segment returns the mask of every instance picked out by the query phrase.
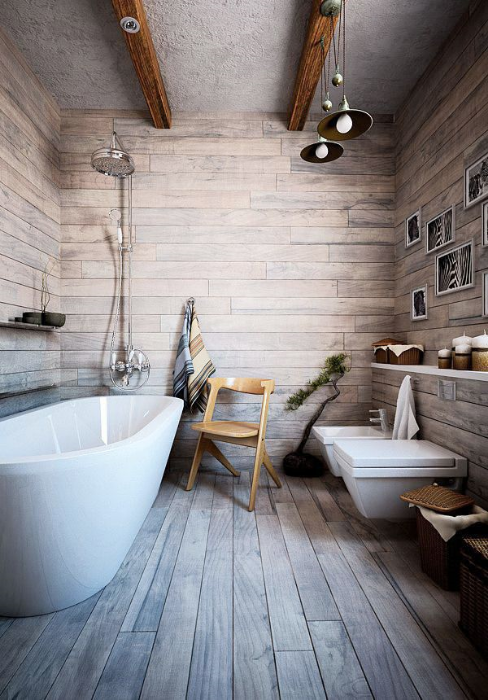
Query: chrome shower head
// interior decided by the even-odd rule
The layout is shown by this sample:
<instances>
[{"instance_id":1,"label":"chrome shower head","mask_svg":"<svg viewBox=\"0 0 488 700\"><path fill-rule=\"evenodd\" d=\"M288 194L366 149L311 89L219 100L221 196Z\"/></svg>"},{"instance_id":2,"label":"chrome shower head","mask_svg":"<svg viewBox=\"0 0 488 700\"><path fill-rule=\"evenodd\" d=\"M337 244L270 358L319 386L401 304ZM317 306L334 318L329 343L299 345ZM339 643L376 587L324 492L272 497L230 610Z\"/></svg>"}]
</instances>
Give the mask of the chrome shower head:
<instances>
[{"instance_id":1,"label":"chrome shower head","mask_svg":"<svg viewBox=\"0 0 488 700\"><path fill-rule=\"evenodd\" d=\"M133 174L135 170L134 162L131 156L124 150L120 141L114 130L110 146L98 149L92 154L91 161L92 167L98 172L105 175L123 178Z\"/></svg>"}]
</instances>

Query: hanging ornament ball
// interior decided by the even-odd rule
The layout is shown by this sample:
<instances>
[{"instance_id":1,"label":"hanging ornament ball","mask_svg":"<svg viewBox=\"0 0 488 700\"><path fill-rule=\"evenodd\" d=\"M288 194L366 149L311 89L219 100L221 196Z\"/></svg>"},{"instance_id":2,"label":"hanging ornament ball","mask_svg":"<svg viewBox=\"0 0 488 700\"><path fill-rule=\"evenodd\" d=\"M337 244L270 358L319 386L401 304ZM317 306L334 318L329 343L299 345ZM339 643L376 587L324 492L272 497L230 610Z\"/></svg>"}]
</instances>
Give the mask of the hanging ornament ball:
<instances>
[{"instance_id":1,"label":"hanging ornament ball","mask_svg":"<svg viewBox=\"0 0 488 700\"><path fill-rule=\"evenodd\" d=\"M338 72L333 76L332 80L332 84L336 87L340 86L343 82L343 76Z\"/></svg>"},{"instance_id":2,"label":"hanging ornament ball","mask_svg":"<svg viewBox=\"0 0 488 700\"><path fill-rule=\"evenodd\" d=\"M330 111L333 105L330 99L327 99L323 101L322 106L323 111L327 112Z\"/></svg>"},{"instance_id":3,"label":"hanging ornament ball","mask_svg":"<svg viewBox=\"0 0 488 700\"><path fill-rule=\"evenodd\" d=\"M325 0L321 3L320 10L322 16L329 17L334 17L340 14L341 8L341 4L342 4L341 0Z\"/></svg>"}]
</instances>

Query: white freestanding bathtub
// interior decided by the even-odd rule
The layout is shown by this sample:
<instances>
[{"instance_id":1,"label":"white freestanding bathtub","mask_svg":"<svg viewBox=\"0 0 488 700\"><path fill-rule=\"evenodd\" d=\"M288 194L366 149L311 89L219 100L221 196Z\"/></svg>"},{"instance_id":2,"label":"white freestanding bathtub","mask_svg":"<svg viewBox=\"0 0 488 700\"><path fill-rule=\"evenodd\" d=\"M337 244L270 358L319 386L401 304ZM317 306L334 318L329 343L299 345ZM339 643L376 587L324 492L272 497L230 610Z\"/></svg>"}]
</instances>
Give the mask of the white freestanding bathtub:
<instances>
[{"instance_id":1,"label":"white freestanding bathtub","mask_svg":"<svg viewBox=\"0 0 488 700\"><path fill-rule=\"evenodd\" d=\"M0 423L0 616L27 616L48 613L73 605L91 596L105 586L116 573L149 511L158 491L182 411L183 402L178 398L150 396L110 396L79 399L55 404L9 418Z\"/></svg>"}]
</instances>

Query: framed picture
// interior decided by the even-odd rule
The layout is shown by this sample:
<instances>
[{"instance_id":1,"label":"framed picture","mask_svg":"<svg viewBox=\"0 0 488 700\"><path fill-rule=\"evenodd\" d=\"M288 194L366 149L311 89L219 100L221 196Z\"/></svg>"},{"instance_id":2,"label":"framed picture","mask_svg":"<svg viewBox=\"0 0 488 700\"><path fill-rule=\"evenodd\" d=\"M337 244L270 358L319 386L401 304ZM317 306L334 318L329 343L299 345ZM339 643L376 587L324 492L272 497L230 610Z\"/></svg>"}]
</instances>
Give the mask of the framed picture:
<instances>
[{"instance_id":1,"label":"framed picture","mask_svg":"<svg viewBox=\"0 0 488 700\"><path fill-rule=\"evenodd\" d=\"M477 161L465 169L465 197L464 206L467 208L479 202L483 199L488 196L488 152Z\"/></svg>"},{"instance_id":2,"label":"framed picture","mask_svg":"<svg viewBox=\"0 0 488 700\"><path fill-rule=\"evenodd\" d=\"M427 305L428 285L425 285L411 291L411 320L414 321L426 320L428 318L427 309Z\"/></svg>"},{"instance_id":3,"label":"framed picture","mask_svg":"<svg viewBox=\"0 0 488 700\"><path fill-rule=\"evenodd\" d=\"M482 246L488 246L488 201L482 204L482 215L481 219L482 221Z\"/></svg>"},{"instance_id":4,"label":"framed picture","mask_svg":"<svg viewBox=\"0 0 488 700\"><path fill-rule=\"evenodd\" d=\"M450 207L426 223L426 252L430 253L449 244L454 241L455 237L454 220L454 206Z\"/></svg>"},{"instance_id":5,"label":"framed picture","mask_svg":"<svg viewBox=\"0 0 488 700\"><path fill-rule=\"evenodd\" d=\"M484 272L482 278L482 302L483 306L482 315L488 318L488 272Z\"/></svg>"},{"instance_id":6,"label":"framed picture","mask_svg":"<svg viewBox=\"0 0 488 700\"><path fill-rule=\"evenodd\" d=\"M421 240L421 213L420 209L405 220L405 249L413 245Z\"/></svg>"},{"instance_id":7,"label":"framed picture","mask_svg":"<svg viewBox=\"0 0 488 700\"><path fill-rule=\"evenodd\" d=\"M436 255L435 273L435 293L437 296L465 289L474 286L474 251L473 240L458 246L446 252Z\"/></svg>"}]
</instances>

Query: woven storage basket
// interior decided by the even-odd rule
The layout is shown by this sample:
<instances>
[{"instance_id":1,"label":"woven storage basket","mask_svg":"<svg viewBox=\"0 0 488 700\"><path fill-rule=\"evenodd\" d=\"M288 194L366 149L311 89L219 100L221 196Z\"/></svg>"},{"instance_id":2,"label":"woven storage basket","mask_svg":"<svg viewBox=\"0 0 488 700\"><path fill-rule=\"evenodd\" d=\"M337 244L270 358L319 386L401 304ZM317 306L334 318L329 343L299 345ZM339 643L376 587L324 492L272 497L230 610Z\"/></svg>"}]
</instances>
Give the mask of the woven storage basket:
<instances>
[{"instance_id":1,"label":"woven storage basket","mask_svg":"<svg viewBox=\"0 0 488 700\"><path fill-rule=\"evenodd\" d=\"M484 656L488 658L488 534L476 537L464 536L462 540L460 567L460 627Z\"/></svg>"},{"instance_id":2,"label":"woven storage basket","mask_svg":"<svg viewBox=\"0 0 488 700\"><path fill-rule=\"evenodd\" d=\"M374 359L376 363L387 364L388 364L388 359L389 355L388 350L387 348L378 348L374 354Z\"/></svg>"},{"instance_id":3,"label":"woven storage basket","mask_svg":"<svg viewBox=\"0 0 488 700\"><path fill-rule=\"evenodd\" d=\"M411 348L405 351L398 356L389 348L388 351L388 360L389 364L396 365L420 365L422 362L423 352L418 348Z\"/></svg>"},{"instance_id":4,"label":"woven storage basket","mask_svg":"<svg viewBox=\"0 0 488 700\"><path fill-rule=\"evenodd\" d=\"M401 500L405 501L414 505L418 505L440 513L446 514L459 515L463 513L471 512L471 508L474 504L474 500L470 497L442 486L436 484L432 484L406 492L400 496Z\"/></svg>"},{"instance_id":5,"label":"woven storage basket","mask_svg":"<svg viewBox=\"0 0 488 700\"><path fill-rule=\"evenodd\" d=\"M372 347L375 348L374 359L375 363L385 364L389 364L389 354L387 346L393 344L401 344L403 342L389 337L376 342L372 344Z\"/></svg>"},{"instance_id":6,"label":"woven storage basket","mask_svg":"<svg viewBox=\"0 0 488 700\"><path fill-rule=\"evenodd\" d=\"M417 531L420 551L422 571L432 578L439 586L446 590L457 590L459 586L459 562L461 538L461 532L445 542L430 522L424 518L419 508L417 508ZM400 498L405 501L446 515L455 516L470 512L474 501L469 497L438 485L428 485L402 494ZM472 531L470 527L462 533Z\"/></svg>"},{"instance_id":7,"label":"woven storage basket","mask_svg":"<svg viewBox=\"0 0 488 700\"><path fill-rule=\"evenodd\" d=\"M420 550L422 571L435 581L443 590L459 590L459 561L461 537L457 535L445 542L432 524L423 517L419 509L417 507L417 532Z\"/></svg>"}]
</instances>

